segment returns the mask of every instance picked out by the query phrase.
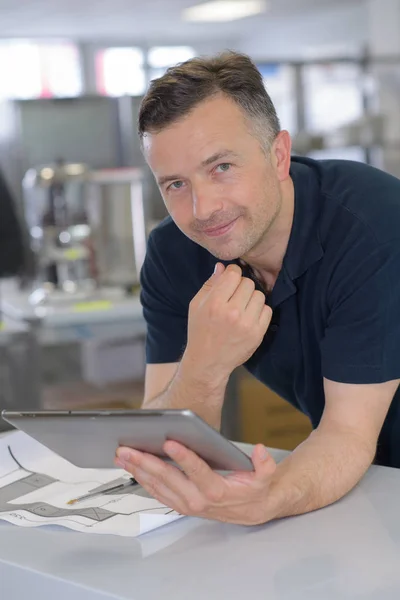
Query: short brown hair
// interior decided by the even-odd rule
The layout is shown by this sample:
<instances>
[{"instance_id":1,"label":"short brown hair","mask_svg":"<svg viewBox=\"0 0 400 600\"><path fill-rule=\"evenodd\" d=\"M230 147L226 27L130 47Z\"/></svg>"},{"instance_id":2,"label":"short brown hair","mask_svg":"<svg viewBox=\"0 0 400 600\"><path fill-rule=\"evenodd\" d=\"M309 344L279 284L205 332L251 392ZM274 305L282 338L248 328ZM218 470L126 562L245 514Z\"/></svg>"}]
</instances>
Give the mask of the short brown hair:
<instances>
[{"instance_id":1,"label":"short brown hair","mask_svg":"<svg viewBox=\"0 0 400 600\"><path fill-rule=\"evenodd\" d=\"M213 57L205 58L194 58L168 69L163 76L152 81L148 91L141 103L138 121L138 131L141 141L145 133L156 133L189 114L199 103L220 93L232 99L241 109L251 122L262 144L269 147L280 130L280 124L272 101L265 88L261 74L248 56L235 52L227 51Z\"/></svg>"}]
</instances>

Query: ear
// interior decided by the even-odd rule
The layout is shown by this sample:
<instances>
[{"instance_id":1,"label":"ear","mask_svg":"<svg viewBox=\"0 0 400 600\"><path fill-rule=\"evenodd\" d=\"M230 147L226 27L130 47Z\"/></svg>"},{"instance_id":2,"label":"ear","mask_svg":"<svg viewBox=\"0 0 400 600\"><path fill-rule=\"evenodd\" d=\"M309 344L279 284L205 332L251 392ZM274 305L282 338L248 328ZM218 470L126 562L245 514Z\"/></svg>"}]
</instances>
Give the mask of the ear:
<instances>
[{"instance_id":1,"label":"ear","mask_svg":"<svg viewBox=\"0 0 400 600\"><path fill-rule=\"evenodd\" d=\"M289 176L289 172L291 160L291 152L292 144L290 135L288 131L282 130L275 139L272 146L271 153L272 162L279 181L285 181Z\"/></svg>"}]
</instances>

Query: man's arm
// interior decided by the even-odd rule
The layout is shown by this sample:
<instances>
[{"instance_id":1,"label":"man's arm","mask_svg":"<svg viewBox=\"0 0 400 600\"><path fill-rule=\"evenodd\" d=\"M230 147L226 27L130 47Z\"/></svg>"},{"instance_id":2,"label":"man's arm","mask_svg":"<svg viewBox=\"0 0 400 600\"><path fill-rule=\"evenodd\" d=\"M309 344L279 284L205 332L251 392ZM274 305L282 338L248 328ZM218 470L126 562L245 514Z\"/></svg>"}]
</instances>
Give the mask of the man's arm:
<instances>
[{"instance_id":1,"label":"man's arm","mask_svg":"<svg viewBox=\"0 0 400 600\"><path fill-rule=\"evenodd\" d=\"M324 379L326 403L324 413L319 426L292 454L278 465L271 483L270 510L273 518L293 515L308 512L329 505L345 495L357 484L373 461L375 455L378 436L400 380L376 384L361 385L339 383Z\"/></svg>"},{"instance_id":2,"label":"man's arm","mask_svg":"<svg viewBox=\"0 0 400 600\"><path fill-rule=\"evenodd\" d=\"M208 382L206 378L196 377L194 369L187 368L185 363L149 364L146 369L145 394L142 409L180 409L189 408L195 412L213 427L219 430L221 421L221 413L227 381L223 379L215 384Z\"/></svg>"},{"instance_id":3,"label":"man's arm","mask_svg":"<svg viewBox=\"0 0 400 600\"><path fill-rule=\"evenodd\" d=\"M255 289L255 285L250 279L242 277L241 269L236 265L230 265L225 269L221 263L217 263L215 272L191 301L189 307L187 344L180 363L147 365L145 399L142 408L159 409L184 408L191 409L216 429L220 428L222 410L226 387L230 375L236 367L242 364L252 355L263 339L271 318L271 309L265 303L265 295Z\"/></svg>"},{"instance_id":4,"label":"man's arm","mask_svg":"<svg viewBox=\"0 0 400 600\"><path fill-rule=\"evenodd\" d=\"M157 457L125 448L118 448L116 464L130 472L153 497L182 514L247 525L259 524L279 518L304 513L324 507L338 500L355 486L373 461L378 436L394 394L399 384L399 380L379 384L357 385L343 384L325 380L326 408L318 429L286 459L277 466L261 444L256 446L252 455L255 472L241 472L230 474L224 477L214 472L208 465L189 449L173 441L167 441L164 446L165 451L182 470L166 463Z\"/></svg>"}]
</instances>

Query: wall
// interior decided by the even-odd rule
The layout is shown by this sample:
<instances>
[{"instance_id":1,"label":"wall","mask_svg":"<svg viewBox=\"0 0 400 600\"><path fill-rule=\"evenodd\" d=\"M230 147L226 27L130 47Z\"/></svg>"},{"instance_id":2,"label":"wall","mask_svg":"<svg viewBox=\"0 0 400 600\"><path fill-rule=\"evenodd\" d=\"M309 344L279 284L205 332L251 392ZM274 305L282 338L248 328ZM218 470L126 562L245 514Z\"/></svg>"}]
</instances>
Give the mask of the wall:
<instances>
[{"instance_id":1,"label":"wall","mask_svg":"<svg viewBox=\"0 0 400 600\"><path fill-rule=\"evenodd\" d=\"M96 168L117 166L118 162L117 113L117 108L113 99L92 97L67 100L33 100L17 102L20 112L23 153L24 170L30 167L53 162L59 158L69 162L85 162Z\"/></svg>"},{"instance_id":2,"label":"wall","mask_svg":"<svg viewBox=\"0 0 400 600\"><path fill-rule=\"evenodd\" d=\"M340 55L356 53L366 45L368 33L367 22L367 13L365 5L351 5L321 10L291 19L287 18L275 18L261 24L255 28L251 36L245 37L238 43L237 49L247 53L256 59L282 59L289 60L325 56Z\"/></svg>"}]
</instances>

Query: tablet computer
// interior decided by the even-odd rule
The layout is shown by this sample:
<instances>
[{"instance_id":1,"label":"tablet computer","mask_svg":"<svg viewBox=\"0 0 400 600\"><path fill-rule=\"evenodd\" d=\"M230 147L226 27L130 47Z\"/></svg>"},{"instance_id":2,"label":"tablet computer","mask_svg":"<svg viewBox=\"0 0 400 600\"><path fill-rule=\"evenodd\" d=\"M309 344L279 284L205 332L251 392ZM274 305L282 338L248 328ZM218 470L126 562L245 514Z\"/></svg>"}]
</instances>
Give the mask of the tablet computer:
<instances>
[{"instance_id":1,"label":"tablet computer","mask_svg":"<svg viewBox=\"0 0 400 600\"><path fill-rule=\"evenodd\" d=\"M79 411L51 410L22 412L3 410L1 414L3 419L77 466L87 468L109 468L114 466L115 450L120 446L126 446L170 460L162 450L165 440L173 440L179 442L195 452L215 470L238 471L250 471L254 470L251 458L190 410L142 410L103 410Z\"/></svg>"}]
</instances>

